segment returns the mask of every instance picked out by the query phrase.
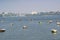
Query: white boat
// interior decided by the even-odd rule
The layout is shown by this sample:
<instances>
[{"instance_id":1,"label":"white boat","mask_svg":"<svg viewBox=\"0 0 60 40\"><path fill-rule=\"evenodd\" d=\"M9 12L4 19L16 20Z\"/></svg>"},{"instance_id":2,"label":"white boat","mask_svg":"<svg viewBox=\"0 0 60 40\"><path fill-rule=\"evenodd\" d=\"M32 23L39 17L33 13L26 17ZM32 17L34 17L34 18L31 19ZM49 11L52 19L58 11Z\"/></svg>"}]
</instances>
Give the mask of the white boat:
<instances>
[{"instance_id":1,"label":"white boat","mask_svg":"<svg viewBox=\"0 0 60 40\"><path fill-rule=\"evenodd\" d=\"M60 25L60 22L57 22L57 25Z\"/></svg>"},{"instance_id":2,"label":"white boat","mask_svg":"<svg viewBox=\"0 0 60 40\"><path fill-rule=\"evenodd\" d=\"M52 23L54 21L50 20L49 19L49 23Z\"/></svg>"},{"instance_id":3,"label":"white boat","mask_svg":"<svg viewBox=\"0 0 60 40\"><path fill-rule=\"evenodd\" d=\"M27 26L23 26L23 29L27 29Z\"/></svg>"},{"instance_id":4,"label":"white boat","mask_svg":"<svg viewBox=\"0 0 60 40\"><path fill-rule=\"evenodd\" d=\"M57 32L57 30L56 29L53 29L52 28L51 33L56 34Z\"/></svg>"},{"instance_id":5,"label":"white boat","mask_svg":"<svg viewBox=\"0 0 60 40\"><path fill-rule=\"evenodd\" d=\"M0 29L0 32L5 32L5 29Z\"/></svg>"}]
</instances>

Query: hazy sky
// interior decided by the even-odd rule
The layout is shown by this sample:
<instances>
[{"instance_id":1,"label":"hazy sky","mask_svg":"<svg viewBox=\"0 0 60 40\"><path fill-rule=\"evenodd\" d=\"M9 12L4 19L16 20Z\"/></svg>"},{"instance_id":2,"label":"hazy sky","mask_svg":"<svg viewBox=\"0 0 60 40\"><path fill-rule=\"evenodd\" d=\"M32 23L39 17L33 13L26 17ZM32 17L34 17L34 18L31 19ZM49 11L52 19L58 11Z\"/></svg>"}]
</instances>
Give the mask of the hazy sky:
<instances>
[{"instance_id":1,"label":"hazy sky","mask_svg":"<svg viewBox=\"0 0 60 40\"><path fill-rule=\"evenodd\" d=\"M0 12L4 12L2 11L7 12L13 12L26 13L34 11L40 12L43 11L55 11L59 10L60 12L60 0L0 0Z\"/></svg>"}]
</instances>

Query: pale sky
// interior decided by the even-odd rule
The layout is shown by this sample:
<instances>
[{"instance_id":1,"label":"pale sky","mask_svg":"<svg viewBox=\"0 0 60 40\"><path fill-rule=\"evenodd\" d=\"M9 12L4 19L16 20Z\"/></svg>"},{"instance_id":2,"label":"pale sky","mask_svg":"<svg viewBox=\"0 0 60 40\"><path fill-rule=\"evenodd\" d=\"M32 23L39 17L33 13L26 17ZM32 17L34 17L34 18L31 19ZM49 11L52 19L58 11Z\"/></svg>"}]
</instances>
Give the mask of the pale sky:
<instances>
[{"instance_id":1,"label":"pale sky","mask_svg":"<svg viewBox=\"0 0 60 40\"><path fill-rule=\"evenodd\" d=\"M58 11L59 10L60 12L60 0L0 0L0 12L15 12L19 13L17 12L22 13L28 13L34 11L40 12L43 11Z\"/></svg>"}]
</instances>

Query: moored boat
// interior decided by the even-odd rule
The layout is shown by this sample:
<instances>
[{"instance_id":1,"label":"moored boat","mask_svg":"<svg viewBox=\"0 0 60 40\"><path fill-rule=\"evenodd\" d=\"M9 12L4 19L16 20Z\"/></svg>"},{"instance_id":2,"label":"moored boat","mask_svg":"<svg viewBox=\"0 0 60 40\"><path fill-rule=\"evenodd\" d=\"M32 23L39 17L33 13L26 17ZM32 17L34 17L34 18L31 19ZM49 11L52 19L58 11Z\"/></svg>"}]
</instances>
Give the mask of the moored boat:
<instances>
[{"instance_id":1,"label":"moored boat","mask_svg":"<svg viewBox=\"0 0 60 40\"><path fill-rule=\"evenodd\" d=\"M5 32L5 29L0 29L0 32Z\"/></svg>"}]
</instances>

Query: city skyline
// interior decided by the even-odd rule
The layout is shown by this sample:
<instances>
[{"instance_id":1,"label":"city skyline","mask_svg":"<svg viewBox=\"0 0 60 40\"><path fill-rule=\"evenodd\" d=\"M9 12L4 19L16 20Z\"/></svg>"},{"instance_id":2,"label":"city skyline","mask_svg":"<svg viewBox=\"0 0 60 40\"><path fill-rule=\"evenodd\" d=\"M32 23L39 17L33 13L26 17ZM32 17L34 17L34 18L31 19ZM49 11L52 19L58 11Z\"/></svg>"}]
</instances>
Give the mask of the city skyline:
<instances>
[{"instance_id":1,"label":"city skyline","mask_svg":"<svg viewBox=\"0 0 60 40\"><path fill-rule=\"evenodd\" d=\"M60 0L0 0L0 12L10 12L23 13L28 13L29 11L29 13L33 11L39 12L44 11L60 11L60 7L59 3L60 5Z\"/></svg>"}]
</instances>

